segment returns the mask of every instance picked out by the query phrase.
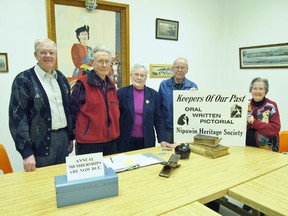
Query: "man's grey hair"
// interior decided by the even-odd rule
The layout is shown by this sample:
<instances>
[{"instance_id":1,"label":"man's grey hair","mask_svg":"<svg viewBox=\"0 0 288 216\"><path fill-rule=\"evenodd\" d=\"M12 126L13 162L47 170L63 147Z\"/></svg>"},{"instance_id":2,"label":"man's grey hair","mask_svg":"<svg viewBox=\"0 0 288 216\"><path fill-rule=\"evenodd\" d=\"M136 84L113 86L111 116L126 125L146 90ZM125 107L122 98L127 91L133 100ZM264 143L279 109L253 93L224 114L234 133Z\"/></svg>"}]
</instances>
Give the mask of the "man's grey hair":
<instances>
[{"instance_id":1,"label":"man's grey hair","mask_svg":"<svg viewBox=\"0 0 288 216\"><path fill-rule=\"evenodd\" d=\"M175 59L173 63L173 68L178 60L183 60L185 63L188 70L188 60L187 59L183 57L178 57L180 58Z\"/></svg>"},{"instance_id":2,"label":"man's grey hair","mask_svg":"<svg viewBox=\"0 0 288 216\"><path fill-rule=\"evenodd\" d=\"M136 70L140 69L144 69L146 77L147 77L148 73L148 72L147 68L143 65L139 64L134 64L136 65L132 65L134 66L132 67L130 72L130 76L132 76Z\"/></svg>"},{"instance_id":3,"label":"man's grey hair","mask_svg":"<svg viewBox=\"0 0 288 216\"><path fill-rule=\"evenodd\" d=\"M34 52L36 53L39 49L39 45L43 43L50 43L54 46L56 51L57 51L57 47L55 42L53 40L49 39L37 39L34 44Z\"/></svg>"},{"instance_id":4,"label":"man's grey hair","mask_svg":"<svg viewBox=\"0 0 288 216\"><path fill-rule=\"evenodd\" d=\"M264 83L265 93L267 94L269 90L269 83L267 79L265 78L257 77L253 79L250 84L249 88L249 92L251 92L253 87L253 84L256 82L262 82Z\"/></svg>"},{"instance_id":5,"label":"man's grey hair","mask_svg":"<svg viewBox=\"0 0 288 216\"><path fill-rule=\"evenodd\" d=\"M105 45L99 45L93 49L93 58L95 62L96 60L96 56L94 55L98 52L105 52L109 54L110 58L111 61L112 59L112 54L110 49Z\"/></svg>"}]
</instances>

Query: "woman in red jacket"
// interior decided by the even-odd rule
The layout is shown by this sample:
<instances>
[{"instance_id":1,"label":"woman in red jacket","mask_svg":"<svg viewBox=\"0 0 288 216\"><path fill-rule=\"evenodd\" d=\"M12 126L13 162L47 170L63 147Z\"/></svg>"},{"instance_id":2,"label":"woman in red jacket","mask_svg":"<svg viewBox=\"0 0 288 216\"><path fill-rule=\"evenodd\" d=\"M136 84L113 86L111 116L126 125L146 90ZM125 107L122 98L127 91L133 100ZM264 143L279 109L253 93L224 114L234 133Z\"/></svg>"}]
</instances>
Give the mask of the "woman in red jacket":
<instances>
[{"instance_id":1,"label":"woman in red jacket","mask_svg":"<svg viewBox=\"0 0 288 216\"><path fill-rule=\"evenodd\" d=\"M89 26L87 25L82 26L84 27L80 27L75 30L77 39L78 39L79 43L74 43L71 49L71 55L75 68L72 77L80 77L89 71L93 69L92 66L93 61L92 56L92 48L86 44L89 39Z\"/></svg>"}]
</instances>

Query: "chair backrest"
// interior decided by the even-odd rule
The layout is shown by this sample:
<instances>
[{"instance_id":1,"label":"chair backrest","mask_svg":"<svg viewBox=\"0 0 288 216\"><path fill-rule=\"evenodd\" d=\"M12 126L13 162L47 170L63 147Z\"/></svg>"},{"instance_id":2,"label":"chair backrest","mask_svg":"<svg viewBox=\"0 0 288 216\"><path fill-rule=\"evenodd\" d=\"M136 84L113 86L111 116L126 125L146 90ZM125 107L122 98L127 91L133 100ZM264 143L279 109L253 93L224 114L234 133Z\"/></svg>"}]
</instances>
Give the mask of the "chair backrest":
<instances>
[{"instance_id":1,"label":"chair backrest","mask_svg":"<svg viewBox=\"0 0 288 216\"><path fill-rule=\"evenodd\" d=\"M279 136L279 151L280 153L284 152L288 152L288 131L280 131Z\"/></svg>"},{"instance_id":2,"label":"chair backrest","mask_svg":"<svg viewBox=\"0 0 288 216\"><path fill-rule=\"evenodd\" d=\"M2 170L4 174L11 173L13 172L13 170L7 153L5 148L1 143L0 145L0 170Z\"/></svg>"}]
</instances>

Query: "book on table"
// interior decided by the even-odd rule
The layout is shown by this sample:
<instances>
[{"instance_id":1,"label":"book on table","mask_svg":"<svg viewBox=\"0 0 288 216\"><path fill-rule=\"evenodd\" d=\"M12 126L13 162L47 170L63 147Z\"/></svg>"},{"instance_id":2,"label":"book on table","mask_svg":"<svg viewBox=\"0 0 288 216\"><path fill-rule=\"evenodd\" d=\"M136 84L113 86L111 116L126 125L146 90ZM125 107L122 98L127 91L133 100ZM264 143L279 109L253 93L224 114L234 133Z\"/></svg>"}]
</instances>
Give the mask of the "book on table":
<instances>
[{"instance_id":1,"label":"book on table","mask_svg":"<svg viewBox=\"0 0 288 216\"><path fill-rule=\"evenodd\" d=\"M120 172L133 169L140 167L149 166L149 165L158 164L164 162L164 160L150 153L139 154L129 155L123 153L121 154L105 158L103 160L105 167L110 168L111 168L116 172Z\"/></svg>"},{"instance_id":2,"label":"book on table","mask_svg":"<svg viewBox=\"0 0 288 216\"><path fill-rule=\"evenodd\" d=\"M203 144L203 145L216 146L220 143L221 139L219 137L207 135L198 134L194 136L194 143Z\"/></svg>"},{"instance_id":3,"label":"book on table","mask_svg":"<svg viewBox=\"0 0 288 216\"><path fill-rule=\"evenodd\" d=\"M212 146L204 145L193 142L194 143L189 143L190 145L191 152L192 152L205 156L212 158L216 158L229 154L228 148L230 147L219 144L216 146Z\"/></svg>"}]
</instances>

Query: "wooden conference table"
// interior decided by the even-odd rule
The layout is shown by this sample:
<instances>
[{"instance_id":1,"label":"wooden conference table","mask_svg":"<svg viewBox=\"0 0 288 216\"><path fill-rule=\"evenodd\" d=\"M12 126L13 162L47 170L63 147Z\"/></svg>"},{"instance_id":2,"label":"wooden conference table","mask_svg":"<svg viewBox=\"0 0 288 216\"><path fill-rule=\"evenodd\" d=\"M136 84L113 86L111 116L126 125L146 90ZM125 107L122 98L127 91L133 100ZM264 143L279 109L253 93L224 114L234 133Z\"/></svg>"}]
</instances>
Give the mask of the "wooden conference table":
<instances>
[{"instance_id":1,"label":"wooden conference table","mask_svg":"<svg viewBox=\"0 0 288 216\"><path fill-rule=\"evenodd\" d=\"M267 215L271 215L275 216L277 215L288 216L288 166L279 169L247 182L240 185L232 188L227 191L229 196L242 202Z\"/></svg>"},{"instance_id":2,"label":"wooden conference table","mask_svg":"<svg viewBox=\"0 0 288 216\"><path fill-rule=\"evenodd\" d=\"M0 215L126 215L164 215L192 204L197 201L203 204L221 197L228 194L228 189L288 165L288 157L285 155L251 147L229 147L230 154L216 159L212 159L192 153L189 160L180 160L181 167L174 170L170 178L159 177L159 173L162 168L160 164L150 166L124 172L118 173L119 183L119 196L89 202L60 208L56 208L56 196L54 182L54 176L65 174L66 169L64 164L37 169L35 172L17 172L10 174L0 175ZM128 153L126 154L147 153L152 153L166 160L168 160L173 151L161 157L162 148L160 146L152 148L145 149Z\"/></svg>"}]
</instances>

